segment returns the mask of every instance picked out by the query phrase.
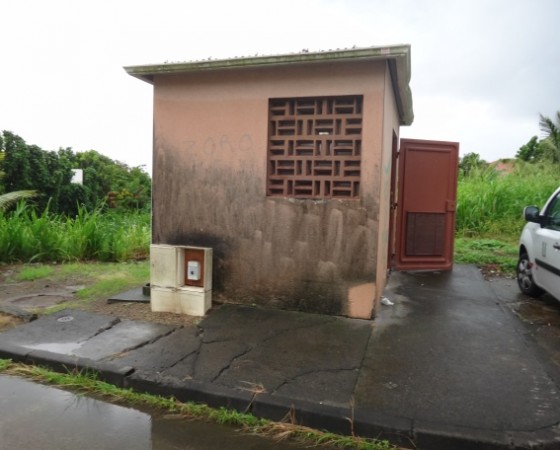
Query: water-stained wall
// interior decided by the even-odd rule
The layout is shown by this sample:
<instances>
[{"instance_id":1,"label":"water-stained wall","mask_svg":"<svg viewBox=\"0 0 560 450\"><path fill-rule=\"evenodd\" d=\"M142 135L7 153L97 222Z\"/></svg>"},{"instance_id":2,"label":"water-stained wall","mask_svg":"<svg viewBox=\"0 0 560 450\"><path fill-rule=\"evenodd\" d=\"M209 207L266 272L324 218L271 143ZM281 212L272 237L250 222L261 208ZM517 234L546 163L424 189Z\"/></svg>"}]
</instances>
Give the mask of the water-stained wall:
<instances>
[{"instance_id":1,"label":"water-stained wall","mask_svg":"<svg viewBox=\"0 0 560 450\"><path fill-rule=\"evenodd\" d=\"M176 75L157 75L154 80L153 244L209 246L214 250L214 301L264 304L283 308L367 318L371 316L380 287L376 279L386 268L386 261L379 261L380 201L382 210L386 209L384 178L391 139L383 136L394 121L394 108L390 108L388 120L384 108L392 94L385 62L351 63L216 71ZM327 96L363 95L363 119L360 199L336 200L301 200L266 197L266 185L268 123L268 102L270 98Z\"/></svg>"}]
</instances>

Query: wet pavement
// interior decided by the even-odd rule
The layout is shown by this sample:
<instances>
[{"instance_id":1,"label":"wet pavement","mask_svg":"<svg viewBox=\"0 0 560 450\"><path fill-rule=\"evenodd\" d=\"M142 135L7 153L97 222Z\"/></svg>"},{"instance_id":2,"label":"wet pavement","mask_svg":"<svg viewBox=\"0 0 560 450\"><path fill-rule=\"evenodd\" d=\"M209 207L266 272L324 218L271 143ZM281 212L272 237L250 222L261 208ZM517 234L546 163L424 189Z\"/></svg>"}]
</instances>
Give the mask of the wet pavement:
<instances>
[{"instance_id":1,"label":"wet pavement","mask_svg":"<svg viewBox=\"0 0 560 450\"><path fill-rule=\"evenodd\" d=\"M386 294L396 305L382 308L375 321L369 321L230 305L217 308L196 326L178 328L150 323L125 321L69 309L0 334L0 356L50 366L58 370L94 368L107 380L120 385L159 394L252 412L256 415L279 421L291 412L299 423L340 433L387 438L399 445L424 449L464 449L531 448L536 445L560 449L560 368L519 316L515 306L524 301L513 280L488 283L474 266L456 266L452 273L392 273Z\"/></svg>"},{"instance_id":2,"label":"wet pavement","mask_svg":"<svg viewBox=\"0 0 560 450\"><path fill-rule=\"evenodd\" d=\"M10 376L0 376L0 450L26 449L63 450L87 449L120 450L124 449L137 450L213 450L221 448L233 448L241 450L273 450L302 448L286 442L279 443L260 437L240 433L229 427L171 417L116 405L84 396L79 396L63 390L34 383L30 381Z\"/></svg>"}]
</instances>

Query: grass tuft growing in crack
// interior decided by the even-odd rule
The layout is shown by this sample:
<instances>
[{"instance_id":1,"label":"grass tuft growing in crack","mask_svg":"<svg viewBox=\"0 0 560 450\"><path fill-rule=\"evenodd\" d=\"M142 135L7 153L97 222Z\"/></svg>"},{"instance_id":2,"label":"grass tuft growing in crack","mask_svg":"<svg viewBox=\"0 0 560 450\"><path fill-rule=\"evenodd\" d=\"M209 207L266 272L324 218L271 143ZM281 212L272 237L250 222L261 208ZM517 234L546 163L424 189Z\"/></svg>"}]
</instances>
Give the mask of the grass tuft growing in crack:
<instances>
[{"instance_id":1,"label":"grass tuft growing in crack","mask_svg":"<svg viewBox=\"0 0 560 450\"><path fill-rule=\"evenodd\" d=\"M15 363L8 359L0 359L0 374L19 376L43 383L70 390L77 393L94 395L115 403L124 404L140 407L146 407L182 416L186 419L191 419L211 421L219 424L240 427L241 431L280 440L290 439L306 445L325 446L332 448L364 450L383 450L396 449L393 445L386 441L349 436L343 436L332 433L324 432L295 424L293 416L287 417L287 422L274 422L264 419L258 418L253 415L223 408L215 409L203 404L189 402L183 403L172 397L166 397L136 392L131 389L123 389L99 380L95 373L84 371L71 371L67 373L58 373L42 367Z\"/></svg>"}]
</instances>

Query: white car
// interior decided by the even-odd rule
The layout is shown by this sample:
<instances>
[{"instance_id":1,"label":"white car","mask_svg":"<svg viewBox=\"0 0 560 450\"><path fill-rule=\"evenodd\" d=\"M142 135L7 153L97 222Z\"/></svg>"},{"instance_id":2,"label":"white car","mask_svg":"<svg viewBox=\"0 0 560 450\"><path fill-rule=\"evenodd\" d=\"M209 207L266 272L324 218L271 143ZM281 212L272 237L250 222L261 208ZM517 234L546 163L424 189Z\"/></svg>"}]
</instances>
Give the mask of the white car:
<instances>
[{"instance_id":1,"label":"white car","mask_svg":"<svg viewBox=\"0 0 560 450\"><path fill-rule=\"evenodd\" d=\"M524 209L524 218L528 221L522 232L519 245L519 260L517 266L517 281L521 291L530 296L538 296L546 291L560 301L560 188L558 188L548 200L541 211L535 206L529 206Z\"/></svg>"}]
</instances>

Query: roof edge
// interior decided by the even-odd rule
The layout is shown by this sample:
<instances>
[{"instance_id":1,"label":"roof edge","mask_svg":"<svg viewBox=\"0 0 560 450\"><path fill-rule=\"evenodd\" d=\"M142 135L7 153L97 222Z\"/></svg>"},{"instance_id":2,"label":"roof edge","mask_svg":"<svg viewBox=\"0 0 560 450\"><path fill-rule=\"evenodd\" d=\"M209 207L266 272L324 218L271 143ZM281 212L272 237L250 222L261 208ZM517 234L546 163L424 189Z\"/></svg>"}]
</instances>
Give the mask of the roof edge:
<instances>
[{"instance_id":1,"label":"roof edge","mask_svg":"<svg viewBox=\"0 0 560 450\"><path fill-rule=\"evenodd\" d=\"M223 59L143 65L125 66L124 69L128 74L153 85L154 76L162 74L173 74L203 71L236 69L262 67L320 63L321 62L342 62L348 60L383 60L394 61L390 66L395 66L391 71L402 126L409 125L413 122L412 101L412 96L409 85L411 74L410 44L400 44L398 45L369 47L288 54L261 56L240 57Z\"/></svg>"}]
</instances>

